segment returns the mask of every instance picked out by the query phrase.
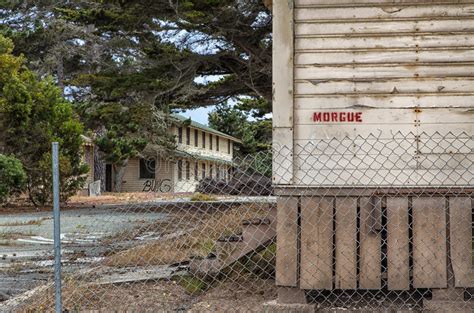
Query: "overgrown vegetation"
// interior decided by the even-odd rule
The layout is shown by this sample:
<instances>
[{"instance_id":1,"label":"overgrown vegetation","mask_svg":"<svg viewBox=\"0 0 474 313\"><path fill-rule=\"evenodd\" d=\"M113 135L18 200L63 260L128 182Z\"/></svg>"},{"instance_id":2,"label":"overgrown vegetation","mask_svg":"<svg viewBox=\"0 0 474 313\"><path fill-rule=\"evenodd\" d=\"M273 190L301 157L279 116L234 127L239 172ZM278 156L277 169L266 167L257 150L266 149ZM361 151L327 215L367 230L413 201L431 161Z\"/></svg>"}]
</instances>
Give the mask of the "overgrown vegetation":
<instances>
[{"instance_id":1,"label":"overgrown vegetation","mask_svg":"<svg viewBox=\"0 0 474 313\"><path fill-rule=\"evenodd\" d=\"M215 196L207 194L196 192L191 196L190 201L196 202L203 201L216 201L217 199Z\"/></svg>"},{"instance_id":2,"label":"overgrown vegetation","mask_svg":"<svg viewBox=\"0 0 474 313\"><path fill-rule=\"evenodd\" d=\"M272 16L261 0L238 1L234 0L213 1L203 0L177 1L159 0L155 1L61 1L5 2L0 16L5 22L0 27L0 31L14 40L16 44L15 52L27 56L31 68L42 75L52 75L67 96L78 104L80 116L94 135L96 142L102 149L101 157L114 165L119 174L130 156L140 154L145 142L155 147L166 148L166 120L169 112L237 102L237 109L244 115L245 123L230 124L237 127L226 129L214 116L227 121L232 117L218 107L211 118L211 126L243 139L242 154L255 152L267 148L270 142L271 122L267 113L271 113L271 76ZM104 166L96 162L95 178L104 180ZM154 137L147 136L149 126L153 126ZM133 114L132 111L149 112L154 114ZM118 175L116 187L120 187L120 175ZM154 116L156 122L151 124L149 118ZM247 121L252 116L253 122Z\"/></svg>"},{"instance_id":3,"label":"overgrown vegetation","mask_svg":"<svg viewBox=\"0 0 474 313\"><path fill-rule=\"evenodd\" d=\"M45 79L40 79L24 66L25 58L12 55L13 45L12 41L0 35L0 143L5 154L15 156L22 164L27 176L27 188L31 201L35 204L43 204L49 202L51 198L52 173L51 168L51 142L56 141L60 143L60 181L61 199L65 200L75 193L83 186L88 168L82 161L81 157L83 128L74 113L71 105L62 97L61 90L57 88L51 78ZM19 173L16 180L21 185L24 177ZM14 166L18 169L18 163Z\"/></svg>"},{"instance_id":4,"label":"overgrown vegetation","mask_svg":"<svg viewBox=\"0 0 474 313\"><path fill-rule=\"evenodd\" d=\"M0 203L4 202L10 197L20 193L25 190L27 177L22 165L20 161L14 157L2 155L0 153Z\"/></svg>"},{"instance_id":5,"label":"overgrown vegetation","mask_svg":"<svg viewBox=\"0 0 474 313\"><path fill-rule=\"evenodd\" d=\"M236 234L241 232L242 221L257 216L265 216L267 213L264 208L256 206L236 206L222 211L202 212L197 212L190 214L189 212L177 213L171 216L167 222L158 222L157 229L168 230L158 240L128 249L109 256L108 256L104 263L109 266L118 267L150 265L162 265L182 262L189 259L191 256L206 257L213 247L213 243L220 237L225 234ZM153 225L146 227L147 231L154 229Z\"/></svg>"}]
</instances>

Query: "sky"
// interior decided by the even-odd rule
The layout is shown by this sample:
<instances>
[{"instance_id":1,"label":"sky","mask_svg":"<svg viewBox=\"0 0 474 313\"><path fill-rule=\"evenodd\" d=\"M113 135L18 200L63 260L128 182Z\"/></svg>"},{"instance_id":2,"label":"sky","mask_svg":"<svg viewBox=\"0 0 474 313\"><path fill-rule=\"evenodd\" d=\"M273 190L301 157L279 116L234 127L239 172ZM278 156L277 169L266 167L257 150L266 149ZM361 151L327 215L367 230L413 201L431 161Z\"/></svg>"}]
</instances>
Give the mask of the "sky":
<instances>
[{"instance_id":1,"label":"sky","mask_svg":"<svg viewBox=\"0 0 474 313\"><path fill-rule=\"evenodd\" d=\"M179 114L184 116L189 117L194 121L207 125L208 125L208 114L211 110L212 112L213 107L201 107L203 108L199 108L192 110L188 110L184 112L180 112Z\"/></svg>"}]
</instances>

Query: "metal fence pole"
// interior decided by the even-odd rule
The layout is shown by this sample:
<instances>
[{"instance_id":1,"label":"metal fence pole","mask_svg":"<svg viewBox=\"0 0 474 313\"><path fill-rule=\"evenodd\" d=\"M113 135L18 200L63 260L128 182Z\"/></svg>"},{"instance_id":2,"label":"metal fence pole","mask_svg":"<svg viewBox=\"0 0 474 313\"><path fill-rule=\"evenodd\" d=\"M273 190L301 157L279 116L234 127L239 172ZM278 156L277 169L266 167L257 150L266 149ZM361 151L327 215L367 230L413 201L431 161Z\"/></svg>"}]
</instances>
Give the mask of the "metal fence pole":
<instances>
[{"instance_id":1,"label":"metal fence pole","mask_svg":"<svg viewBox=\"0 0 474 313\"><path fill-rule=\"evenodd\" d=\"M55 312L60 313L62 309L61 298L61 253L60 230L60 218L59 195L59 165L58 146L58 142L52 142L52 158L53 180L53 204L54 226L54 242L55 264L54 272L55 274Z\"/></svg>"}]
</instances>

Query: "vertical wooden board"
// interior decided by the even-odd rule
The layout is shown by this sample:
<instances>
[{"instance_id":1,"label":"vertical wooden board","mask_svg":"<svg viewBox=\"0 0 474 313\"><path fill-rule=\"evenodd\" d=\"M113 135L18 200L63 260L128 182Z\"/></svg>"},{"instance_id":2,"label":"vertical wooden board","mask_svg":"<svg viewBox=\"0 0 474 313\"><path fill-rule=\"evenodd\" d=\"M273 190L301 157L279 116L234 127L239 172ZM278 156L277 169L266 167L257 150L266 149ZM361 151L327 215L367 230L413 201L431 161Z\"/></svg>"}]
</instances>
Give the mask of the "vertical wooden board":
<instances>
[{"instance_id":1,"label":"vertical wooden board","mask_svg":"<svg viewBox=\"0 0 474 313\"><path fill-rule=\"evenodd\" d=\"M472 260L473 255L472 244L472 199L468 197L461 197L457 198L450 198L449 204L450 206L449 212L450 218L450 240L451 262L453 267L455 287L462 287L466 288L470 287L474 287L473 267Z\"/></svg>"},{"instance_id":2,"label":"vertical wooden board","mask_svg":"<svg viewBox=\"0 0 474 313\"><path fill-rule=\"evenodd\" d=\"M408 197L389 197L387 200L387 237L388 279L388 290L407 290L410 288L409 265L409 231L408 208Z\"/></svg>"},{"instance_id":3,"label":"vertical wooden board","mask_svg":"<svg viewBox=\"0 0 474 313\"><path fill-rule=\"evenodd\" d=\"M335 202L336 214L336 258L335 289L355 289L356 287L357 270L356 255L357 209L357 197L337 197Z\"/></svg>"},{"instance_id":4,"label":"vertical wooden board","mask_svg":"<svg viewBox=\"0 0 474 313\"><path fill-rule=\"evenodd\" d=\"M293 183L293 92L293 63L294 55L293 44L294 40L293 15L293 1L275 1L273 9L273 65L272 69L273 81L273 144L273 183L279 185L285 185Z\"/></svg>"},{"instance_id":5,"label":"vertical wooden board","mask_svg":"<svg viewBox=\"0 0 474 313\"><path fill-rule=\"evenodd\" d=\"M272 175L273 183L277 185L287 185L293 183L293 130L288 128L274 128L273 131L272 156Z\"/></svg>"},{"instance_id":6,"label":"vertical wooden board","mask_svg":"<svg viewBox=\"0 0 474 313\"><path fill-rule=\"evenodd\" d=\"M380 232L381 218L381 198L360 197L360 262L359 285L360 289L381 289L381 236Z\"/></svg>"},{"instance_id":7,"label":"vertical wooden board","mask_svg":"<svg viewBox=\"0 0 474 313\"><path fill-rule=\"evenodd\" d=\"M294 52L293 48L294 44L293 9L293 1L275 1L273 9L273 61L272 65L273 83L273 126L278 127L289 128L293 127L293 64Z\"/></svg>"},{"instance_id":8,"label":"vertical wooden board","mask_svg":"<svg viewBox=\"0 0 474 313\"><path fill-rule=\"evenodd\" d=\"M333 261L333 212L334 198L330 197L303 197L301 200L301 254L300 277L300 288L305 289L322 289L331 290L333 283L332 269Z\"/></svg>"},{"instance_id":9,"label":"vertical wooden board","mask_svg":"<svg viewBox=\"0 0 474 313\"><path fill-rule=\"evenodd\" d=\"M445 198L441 197L421 197L413 199L413 287L418 288L443 288L447 287L447 257L446 234L446 217Z\"/></svg>"},{"instance_id":10,"label":"vertical wooden board","mask_svg":"<svg viewBox=\"0 0 474 313\"><path fill-rule=\"evenodd\" d=\"M280 286L290 286L295 287L297 286L298 246L298 197L279 197L277 203L277 235L276 270L276 284Z\"/></svg>"}]
</instances>

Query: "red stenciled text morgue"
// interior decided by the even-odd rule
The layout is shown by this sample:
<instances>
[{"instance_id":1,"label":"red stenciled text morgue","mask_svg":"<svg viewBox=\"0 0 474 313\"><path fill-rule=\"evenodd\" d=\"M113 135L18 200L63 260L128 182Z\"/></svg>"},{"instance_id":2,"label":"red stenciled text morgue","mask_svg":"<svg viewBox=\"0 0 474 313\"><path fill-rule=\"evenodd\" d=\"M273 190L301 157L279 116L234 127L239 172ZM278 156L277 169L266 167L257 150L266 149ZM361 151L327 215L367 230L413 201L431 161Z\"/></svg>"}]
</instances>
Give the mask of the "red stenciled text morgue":
<instances>
[{"instance_id":1,"label":"red stenciled text morgue","mask_svg":"<svg viewBox=\"0 0 474 313\"><path fill-rule=\"evenodd\" d=\"M350 122L358 123L362 122L362 112L314 112L313 115L313 122L345 122L352 123Z\"/></svg>"}]
</instances>

